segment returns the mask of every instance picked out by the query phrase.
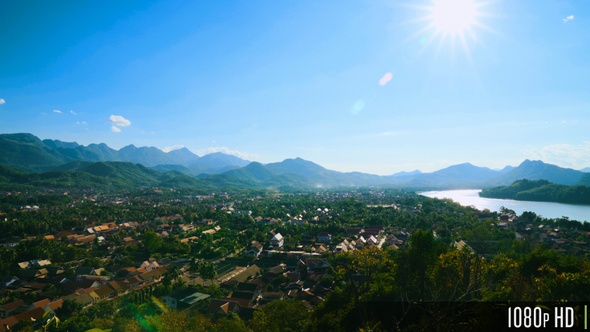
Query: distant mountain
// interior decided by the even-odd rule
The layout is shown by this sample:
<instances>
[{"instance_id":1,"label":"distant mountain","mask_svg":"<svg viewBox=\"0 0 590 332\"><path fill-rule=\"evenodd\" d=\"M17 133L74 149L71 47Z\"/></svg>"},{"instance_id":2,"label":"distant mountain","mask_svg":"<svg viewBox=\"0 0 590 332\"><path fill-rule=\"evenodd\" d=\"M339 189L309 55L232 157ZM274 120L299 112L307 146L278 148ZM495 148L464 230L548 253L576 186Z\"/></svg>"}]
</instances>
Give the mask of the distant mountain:
<instances>
[{"instance_id":1,"label":"distant mountain","mask_svg":"<svg viewBox=\"0 0 590 332\"><path fill-rule=\"evenodd\" d=\"M475 166L469 163L464 163L457 165L451 166L441 170L431 173L438 177L444 179L457 179L461 178L466 182L473 182L475 183L485 181L495 177L499 173L486 167L481 167Z\"/></svg>"},{"instance_id":2,"label":"distant mountain","mask_svg":"<svg viewBox=\"0 0 590 332\"><path fill-rule=\"evenodd\" d=\"M230 170L221 174L210 175L203 179L205 182L219 186L240 187L250 187L257 188L287 186L306 186L302 181L297 181L293 179L285 178L273 173L263 164L256 162L252 162L244 167L238 169Z\"/></svg>"},{"instance_id":3,"label":"distant mountain","mask_svg":"<svg viewBox=\"0 0 590 332\"><path fill-rule=\"evenodd\" d=\"M193 154L191 151L184 147L183 148L175 150L173 150L167 153L167 154L171 159L175 161L176 164L187 166L196 161L200 159L197 155Z\"/></svg>"},{"instance_id":4,"label":"distant mountain","mask_svg":"<svg viewBox=\"0 0 590 332\"><path fill-rule=\"evenodd\" d=\"M550 181L557 184L572 185L577 184L590 184L590 175L582 172L556 166L538 161L526 160L517 167L507 166L500 170L494 170L484 167L480 167L467 163L452 166L430 173L400 174L400 176L389 176L393 180L395 186L419 189L440 189L463 188L483 188L508 185L520 179L540 180L542 179Z\"/></svg>"},{"instance_id":5,"label":"distant mountain","mask_svg":"<svg viewBox=\"0 0 590 332\"><path fill-rule=\"evenodd\" d=\"M495 171L488 168L475 166L469 163L462 163L464 164L455 165L430 173L423 173L419 172L412 174L408 174L401 176L390 177L396 186L407 187L419 189L437 189L460 188L480 188L486 185L487 182L499 175L499 171Z\"/></svg>"},{"instance_id":6,"label":"distant mountain","mask_svg":"<svg viewBox=\"0 0 590 332\"><path fill-rule=\"evenodd\" d=\"M77 143L46 139L42 140L30 134L0 134L0 164L4 164L9 168L0 168L0 182L28 185L41 185L56 186L66 184L72 186L76 181L87 184L96 180L98 186L123 187L134 185L149 186L175 185L185 187L200 186L204 188L237 187L305 187L310 188L388 186L415 190L442 189L485 188L510 185L515 181L523 179L536 180L546 180L556 184L569 185L590 185L590 173L564 168L538 161L526 160L517 167L507 166L501 170L495 170L466 163L455 165L430 173L423 173L419 171L397 173L389 176L381 176L357 172L340 172L327 169L315 163L300 158L286 159L280 162L261 164L218 152L199 157L184 147L167 153L154 147L139 147L129 145L119 150L112 149L105 144L92 144L84 146ZM40 173L35 175L18 170Z\"/></svg>"},{"instance_id":7,"label":"distant mountain","mask_svg":"<svg viewBox=\"0 0 590 332\"><path fill-rule=\"evenodd\" d=\"M580 170L581 172L590 173L590 167L586 167L586 168Z\"/></svg>"},{"instance_id":8,"label":"distant mountain","mask_svg":"<svg viewBox=\"0 0 590 332\"><path fill-rule=\"evenodd\" d=\"M553 183L567 185L590 185L590 174L585 173L571 169L563 168L540 161L534 161L526 160L517 167L507 166L501 170L493 170L488 168L475 166L468 163L454 165L444 169L430 173L422 173L410 175L394 177L390 177L396 186L420 189L440 189L463 188L484 188L509 185L518 180L524 179L535 180L547 180Z\"/></svg>"},{"instance_id":9,"label":"distant mountain","mask_svg":"<svg viewBox=\"0 0 590 332\"><path fill-rule=\"evenodd\" d=\"M167 153L154 147L137 147L133 145L129 145L119 150L114 150L103 143L84 146L74 142L66 142L48 139L42 140L31 134L0 134L0 163L30 171L48 171L67 163L78 161L96 162L115 161L141 164L147 167L155 167L159 165L178 165L186 167L182 172L191 175L202 173L220 173L247 165L249 161L221 153L215 153L201 157L194 154L185 148L171 151Z\"/></svg>"},{"instance_id":10,"label":"distant mountain","mask_svg":"<svg viewBox=\"0 0 590 332\"><path fill-rule=\"evenodd\" d=\"M200 174L198 173L217 174L222 173L230 170L239 168L247 165L251 162L242 159L235 156L225 154L220 152L208 154L200 158L194 160L189 163L187 167L194 173Z\"/></svg>"},{"instance_id":11,"label":"distant mountain","mask_svg":"<svg viewBox=\"0 0 590 332\"><path fill-rule=\"evenodd\" d=\"M57 140L46 139L42 141L45 145L53 149L74 149L80 146L80 145L74 142L64 142Z\"/></svg>"},{"instance_id":12,"label":"distant mountain","mask_svg":"<svg viewBox=\"0 0 590 332\"><path fill-rule=\"evenodd\" d=\"M64 156L59 153L54 153L52 149L44 144L40 139L30 134L4 134L0 136L0 163L27 170L41 170L48 167L60 165L68 161Z\"/></svg>"},{"instance_id":13,"label":"distant mountain","mask_svg":"<svg viewBox=\"0 0 590 332\"><path fill-rule=\"evenodd\" d=\"M281 162L267 164L266 166L272 173L281 175L286 174L290 174L297 175L308 178L315 176L321 175L332 174L331 172L338 172L328 170L319 165L309 161L299 158L293 159L286 159Z\"/></svg>"},{"instance_id":14,"label":"distant mountain","mask_svg":"<svg viewBox=\"0 0 590 332\"><path fill-rule=\"evenodd\" d=\"M266 166L272 173L298 179L304 179L310 187L327 187L350 186L364 186L385 185L390 183L387 177L357 172L350 172L346 173L329 170L315 163L299 158L287 159L281 162L267 164Z\"/></svg>"},{"instance_id":15,"label":"distant mountain","mask_svg":"<svg viewBox=\"0 0 590 332\"><path fill-rule=\"evenodd\" d=\"M73 160L96 161L120 161L117 151L110 148L105 144L92 144L87 147L78 144L74 142L66 142L55 140L46 139L42 141L46 146L52 150L51 153L61 156L65 161Z\"/></svg>"},{"instance_id":16,"label":"distant mountain","mask_svg":"<svg viewBox=\"0 0 590 332\"><path fill-rule=\"evenodd\" d=\"M91 144L85 147L80 146L76 149L79 150L82 155L84 160L99 161L122 161L119 156L118 151L113 149L109 147L103 143L98 144Z\"/></svg>"},{"instance_id":17,"label":"distant mountain","mask_svg":"<svg viewBox=\"0 0 590 332\"><path fill-rule=\"evenodd\" d=\"M499 170L499 173L502 174L507 173L513 170L516 167L510 166L505 166L503 169Z\"/></svg>"},{"instance_id":18,"label":"distant mountain","mask_svg":"<svg viewBox=\"0 0 590 332\"><path fill-rule=\"evenodd\" d=\"M578 184L586 173L567 168L562 168L558 166L538 161L525 160L517 167L501 175L492 181L490 181L490 185L507 185L521 179L538 180L547 180L556 184L573 185Z\"/></svg>"},{"instance_id":19,"label":"distant mountain","mask_svg":"<svg viewBox=\"0 0 590 332\"><path fill-rule=\"evenodd\" d=\"M221 174L208 176L206 180L212 183L225 184L240 184L258 187L279 187L283 186L296 187L313 187L317 188L347 186L379 186L388 184L389 180L385 177L357 172L345 173L329 170L312 162L299 158L287 159L281 162L267 164L265 165L257 162L253 162L246 166L238 169L228 171Z\"/></svg>"},{"instance_id":20,"label":"distant mountain","mask_svg":"<svg viewBox=\"0 0 590 332\"><path fill-rule=\"evenodd\" d=\"M138 148L133 145L129 145L124 147L118 152L120 160L134 163L138 163L146 166L151 167L163 164L181 164L175 161L170 155L154 147L144 147Z\"/></svg>"},{"instance_id":21,"label":"distant mountain","mask_svg":"<svg viewBox=\"0 0 590 332\"><path fill-rule=\"evenodd\" d=\"M392 177L394 178L398 177L404 177L415 176L421 174L422 174L422 172L418 170L408 172L404 171L393 174L388 177Z\"/></svg>"}]
</instances>

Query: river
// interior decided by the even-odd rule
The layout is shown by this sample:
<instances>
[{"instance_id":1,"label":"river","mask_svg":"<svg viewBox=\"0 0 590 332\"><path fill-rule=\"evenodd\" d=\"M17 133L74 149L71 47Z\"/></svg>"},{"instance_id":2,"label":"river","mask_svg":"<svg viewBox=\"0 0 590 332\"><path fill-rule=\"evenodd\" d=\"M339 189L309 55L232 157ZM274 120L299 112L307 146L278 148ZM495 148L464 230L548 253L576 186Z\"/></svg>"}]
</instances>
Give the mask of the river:
<instances>
[{"instance_id":1,"label":"river","mask_svg":"<svg viewBox=\"0 0 590 332\"><path fill-rule=\"evenodd\" d=\"M577 205L547 202L520 201L505 199L497 199L480 197L478 193L482 190L446 190L444 191L432 191L418 193L421 195L434 198L449 198L458 203L464 206L473 206L480 210L487 209L491 211L499 211L501 206L513 210L519 215L526 211L530 211L545 218L560 218L565 216L572 220L590 222L590 206L586 205Z\"/></svg>"}]
</instances>

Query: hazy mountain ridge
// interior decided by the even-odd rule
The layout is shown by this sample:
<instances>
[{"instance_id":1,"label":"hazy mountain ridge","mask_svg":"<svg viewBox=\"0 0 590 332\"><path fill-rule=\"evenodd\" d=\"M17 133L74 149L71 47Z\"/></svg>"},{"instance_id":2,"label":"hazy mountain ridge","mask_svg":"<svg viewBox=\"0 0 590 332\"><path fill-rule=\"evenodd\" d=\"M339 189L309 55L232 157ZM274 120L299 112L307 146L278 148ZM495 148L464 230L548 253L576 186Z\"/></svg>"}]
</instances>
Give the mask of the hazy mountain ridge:
<instances>
[{"instance_id":1,"label":"hazy mountain ridge","mask_svg":"<svg viewBox=\"0 0 590 332\"><path fill-rule=\"evenodd\" d=\"M92 181L107 183L107 179L113 180L113 186L126 186L130 185L157 186L252 187L260 188L271 187L306 187L310 188L388 186L420 190L484 188L509 185L520 179L545 180L562 185L590 185L590 174L537 161L526 160L516 167L507 166L499 171L466 163L455 165L430 173L423 173L417 170L412 172L402 172L387 176L382 176L358 172L340 172L327 169L315 163L300 158L286 159L280 162L265 164L247 161L237 157L217 152L200 157L183 148L166 153L154 147L137 147L129 145L117 151L102 143L83 146L73 142L64 142L57 140L42 140L30 134L1 134L0 139L0 163L7 165L0 173L0 181L31 184L53 183L58 186L61 180L69 184L77 177L85 182ZM32 172L46 172L39 175L21 173L16 168Z\"/></svg>"},{"instance_id":2,"label":"hazy mountain ridge","mask_svg":"<svg viewBox=\"0 0 590 332\"><path fill-rule=\"evenodd\" d=\"M185 174L196 175L200 173L220 173L247 165L249 161L221 153L215 153L201 157L194 154L185 148L166 152L154 147L137 147L133 145L126 146L119 150L114 150L103 143L84 146L74 142L66 142L48 139L42 140L31 134L0 134L0 163L30 171L48 171L67 163L77 161L102 162L106 161L121 162L129 162L143 165L147 167L155 167L159 165L178 165L186 167Z\"/></svg>"},{"instance_id":3,"label":"hazy mountain ridge","mask_svg":"<svg viewBox=\"0 0 590 332\"><path fill-rule=\"evenodd\" d=\"M401 177L414 176L420 174L422 174L422 172L418 170L413 170L415 171L402 171L389 176L390 177Z\"/></svg>"},{"instance_id":4,"label":"hazy mountain ridge","mask_svg":"<svg viewBox=\"0 0 590 332\"><path fill-rule=\"evenodd\" d=\"M488 168L475 166L469 163L462 163L464 164L455 165L430 173L417 173L413 175L407 175L403 177L395 177L396 184L402 186L420 188L478 188L487 185L487 182L498 176L499 172Z\"/></svg>"},{"instance_id":5,"label":"hazy mountain ridge","mask_svg":"<svg viewBox=\"0 0 590 332\"><path fill-rule=\"evenodd\" d=\"M213 174L217 174L242 167L246 166L251 162L235 156L229 155L219 152L208 154L201 157L196 160L194 160L188 164L188 168L194 173L198 174L202 173Z\"/></svg>"},{"instance_id":6,"label":"hazy mountain ridge","mask_svg":"<svg viewBox=\"0 0 590 332\"><path fill-rule=\"evenodd\" d=\"M557 184L574 184L583 185L585 180L590 184L590 175L581 172L563 168L538 161L532 161L526 160L517 167L508 166L499 171L466 163L451 166L431 173L414 172L397 176L381 176L357 172L345 173L329 170L312 162L299 158L295 158L276 163L265 164L253 163L246 167L221 174L225 178L231 178L235 181L244 181L251 184L261 185L275 179L273 175L282 177L281 184L297 186L303 184L307 187L372 186L391 186L415 189L448 189L471 188L484 188L502 185L508 185L519 179L529 178L526 174L530 172L530 179L546 179ZM215 181L216 176L209 176L208 181Z\"/></svg>"},{"instance_id":7,"label":"hazy mountain ridge","mask_svg":"<svg viewBox=\"0 0 590 332\"><path fill-rule=\"evenodd\" d=\"M586 173L568 168L564 168L554 165L545 163L541 161L537 161L525 160L517 167L503 174L492 182L489 184L507 185L521 179L538 180L547 180L552 183L568 185L578 185Z\"/></svg>"}]
</instances>

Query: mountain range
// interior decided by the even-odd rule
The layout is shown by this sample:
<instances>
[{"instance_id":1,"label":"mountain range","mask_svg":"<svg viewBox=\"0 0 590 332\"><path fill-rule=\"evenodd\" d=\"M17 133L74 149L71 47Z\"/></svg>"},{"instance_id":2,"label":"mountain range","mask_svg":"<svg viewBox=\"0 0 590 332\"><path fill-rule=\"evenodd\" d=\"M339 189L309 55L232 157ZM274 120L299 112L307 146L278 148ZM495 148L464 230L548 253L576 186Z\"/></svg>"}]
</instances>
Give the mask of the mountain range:
<instances>
[{"instance_id":1,"label":"mountain range","mask_svg":"<svg viewBox=\"0 0 590 332\"><path fill-rule=\"evenodd\" d=\"M185 148L166 152L154 147L136 147L132 145L126 146L119 150L114 150L103 143L84 146L74 142L66 142L48 139L42 140L31 134L0 134L0 163L34 172L51 170L66 163L77 161L99 162L114 161L137 163L149 167L157 167L160 171L176 170L193 175L204 173L216 174L248 165L249 161L233 156L221 153L213 153L200 157Z\"/></svg>"},{"instance_id":2,"label":"mountain range","mask_svg":"<svg viewBox=\"0 0 590 332\"><path fill-rule=\"evenodd\" d=\"M212 188L231 187L240 188L297 187L314 188L387 186L420 190L435 189L481 188L508 185L520 179L547 180L554 183L568 185L590 185L590 173L564 168L538 161L526 160L516 167L508 166L501 170L495 170L466 163L452 166L430 173L423 173L419 171L397 173L387 176L382 176L357 172L341 172L330 170L312 162L297 158L266 164L244 160L237 157L221 153L213 153L200 157L185 148L164 152L154 147L136 147L131 144L117 151L104 144L92 144L84 146L77 143L46 139L42 140L31 134L0 134L0 182L5 187L14 184L33 186L65 187L72 186L84 187L125 188L136 186L187 187L207 190Z\"/></svg>"}]
</instances>

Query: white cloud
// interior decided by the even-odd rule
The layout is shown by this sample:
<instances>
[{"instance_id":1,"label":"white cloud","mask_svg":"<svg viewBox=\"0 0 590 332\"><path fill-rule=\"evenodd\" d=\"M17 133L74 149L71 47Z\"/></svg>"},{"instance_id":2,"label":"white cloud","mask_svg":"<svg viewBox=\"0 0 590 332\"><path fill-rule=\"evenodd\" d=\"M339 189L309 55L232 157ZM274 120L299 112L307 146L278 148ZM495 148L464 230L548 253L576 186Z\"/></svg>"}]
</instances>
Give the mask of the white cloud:
<instances>
[{"instance_id":1,"label":"white cloud","mask_svg":"<svg viewBox=\"0 0 590 332\"><path fill-rule=\"evenodd\" d=\"M117 133L121 132L120 126L121 127L126 127L131 125L131 122L122 116L115 115L111 115L109 118L112 124L111 131L115 133Z\"/></svg>"},{"instance_id":2,"label":"white cloud","mask_svg":"<svg viewBox=\"0 0 590 332\"><path fill-rule=\"evenodd\" d=\"M200 155L204 155L219 152L226 154L235 156L243 159L252 160L256 159L258 157L256 154L252 154L238 151L236 150L232 150L226 147L211 147L203 149L202 149L197 152Z\"/></svg>"},{"instance_id":3,"label":"white cloud","mask_svg":"<svg viewBox=\"0 0 590 332\"><path fill-rule=\"evenodd\" d=\"M554 144L535 149L531 149L524 151L527 158L530 159L538 159L551 164L555 164L562 167L566 167L576 169L581 169L586 167L590 167L590 140L577 145L565 144Z\"/></svg>"},{"instance_id":4,"label":"white cloud","mask_svg":"<svg viewBox=\"0 0 590 332\"><path fill-rule=\"evenodd\" d=\"M167 153L172 151L184 148L184 146L182 145L172 145L174 146L164 147L162 150L162 151Z\"/></svg>"},{"instance_id":5,"label":"white cloud","mask_svg":"<svg viewBox=\"0 0 590 332\"><path fill-rule=\"evenodd\" d=\"M575 15L570 15L562 19L563 23L566 23L570 21L573 21L575 17L573 16Z\"/></svg>"},{"instance_id":6,"label":"white cloud","mask_svg":"<svg viewBox=\"0 0 590 332\"><path fill-rule=\"evenodd\" d=\"M53 110L53 113L60 114L62 114L62 111L60 110Z\"/></svg>"},{"instance_id":7,"label":"white cloud","mask_svg":"<svg viewBox=\"0 0 590 332\"><path fill-rule=\"evenodd\" d=\"M79 125L87 125L87 122L85 121L77 121L76 124Z\"/></svg>"},{"instance_id":8,"label":"white cloud","mask_svg":"<svg viewBox=\"0 0 590 332\"><path fill-rule=\"evenodd\" d=\"M0 99L0 105L1 105L6 103L5 99L1 98Z\"/></svg>"},{"instance_id":9,"label":"white cloud","mask_svg":"<svg viewBox=\"0 0 590 332\"><path fill-rule=\"evenodd\" d=\"M118 127L126 127L132 124L131 123L131 122L123 117L124 116L112 115L109 118L110 120L113 124L114 125Z\"/></svg>"},{"instance_id":10,"label":"white cloud","mask_svg":"<svg viewBox=\"0 0 590 332\"><path fill-rule=\"evenodd\" d=\"M397 131L387 131L378 134L379 137L386 137L401 136L402 134L401 132Z\"/></svg>"},{"instance_id":11,"label":"white cloud","mask_svg":"<svg viewBox=\"0 0 590 332\"><path fill-rule=\"evenodd\" d=\"M77 114L75 111L71 110L70 109L70 114L74 115L78 115Z\"/></svg>"}]
</instances>

